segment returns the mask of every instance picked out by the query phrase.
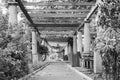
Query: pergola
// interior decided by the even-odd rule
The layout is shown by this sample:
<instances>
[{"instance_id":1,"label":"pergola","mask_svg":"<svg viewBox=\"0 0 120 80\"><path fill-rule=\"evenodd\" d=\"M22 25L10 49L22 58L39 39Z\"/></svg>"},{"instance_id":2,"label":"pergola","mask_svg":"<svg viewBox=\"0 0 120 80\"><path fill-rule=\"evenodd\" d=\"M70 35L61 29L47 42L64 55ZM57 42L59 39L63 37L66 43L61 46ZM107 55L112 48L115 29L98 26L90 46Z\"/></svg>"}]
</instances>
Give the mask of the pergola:
<instances>
[{"instance_id":1,"label":"pergola","mask_svg":"<svg viewBox=\"0 0 120 80\"><path fill-rule=\"evenodd\" d=\"M37 31L41 32L42 31L49 31L49 34L52 30L53 31L55 32L55 35L57 35L56 32L58 32L60 33L58 34L59 36L61 31L61 33L64 31L72 31L74 32L70 34L74 34L73 35L83 27L83 24L85 19L93 6L95 6L95 2L70 2L70 0L68 0L65 2L60 2L59 0L57 1L51 2L53 1L49 2L42 1L38 2L29 2L25 1L25 0L21 1L16 0L21 9L23 13L22 17L23 16L25 16L28 21L30 22L31 26L32 26L36 27ZM53 40L55 41L55 39L59 40L57 36L55 37L54 36L51 38L55 38ZM59 37L61 36L58 37L63 39L63 37ZM93 15L92 17L94 17ZM48 33L47 35L49 35Z\"/></svg>"},{"instance_id":2,"label":"pergola","mask_svg":"<svg viewBox=\"0 0 120 80\"><path fill-rule=\"evenodd\" d=\"M66 47L69 59L69 60L74 68L74 66L79 66L79 56L78 52L82 54L83 55L90 55L90 49L91 39L90 35L92 35L92 36L96 34L94 26L90 26L91 19L89 18L95 18L94 13L97 8L97 5L95 5L96 1L94 0L87 0L83 2L82 0L63 0L45 1L32 2L28 2L25 0L14 0L17 2L10 2L9 5L11 5L12 8L9 7L9 9L14 11L12 13L10 10L10 14L11 12L9 19L12 23L13 14L12 16L13 13L17 14L16 13L15 9L13 10L13 6L17 8L16 5L18 5L22 13L22 16L27 18L25 19L31 24L28 26L33 27L32 34L32 46L33 62L36 61L37 45L37 37L36 33L39 33L37 34L41 36L40 37L44 38L48 41L53 41L64 42L68 43ZM82 38L83 32L84 34L84 47L83 47ZM81 49L84 48L84 51ZM72 60L71 58L72 56ZM88 63L87 64L88 66Z\"/></svg>"}]
</instances>

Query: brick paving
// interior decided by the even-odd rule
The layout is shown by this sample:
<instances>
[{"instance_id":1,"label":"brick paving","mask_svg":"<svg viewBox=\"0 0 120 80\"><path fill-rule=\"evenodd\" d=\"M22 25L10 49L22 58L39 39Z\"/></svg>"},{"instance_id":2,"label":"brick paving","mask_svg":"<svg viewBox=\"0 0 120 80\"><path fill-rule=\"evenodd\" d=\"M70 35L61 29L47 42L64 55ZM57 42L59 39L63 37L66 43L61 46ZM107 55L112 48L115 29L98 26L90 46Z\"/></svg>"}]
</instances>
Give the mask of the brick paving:
<instances>
[{"instance_id":1,"label":"brick paving","mask_svg":"<svg viewBox=\"0 0 120 80\"><path fill-rule=\"evenodd\" d=\"M51 63L51 64L46 67L46 68L41 71L37 72L35 75L31 76L28 80L87 80L87 79L79 75L68 67L67 68L67 64L65 63Z\"/></svg>"}]
</instances>

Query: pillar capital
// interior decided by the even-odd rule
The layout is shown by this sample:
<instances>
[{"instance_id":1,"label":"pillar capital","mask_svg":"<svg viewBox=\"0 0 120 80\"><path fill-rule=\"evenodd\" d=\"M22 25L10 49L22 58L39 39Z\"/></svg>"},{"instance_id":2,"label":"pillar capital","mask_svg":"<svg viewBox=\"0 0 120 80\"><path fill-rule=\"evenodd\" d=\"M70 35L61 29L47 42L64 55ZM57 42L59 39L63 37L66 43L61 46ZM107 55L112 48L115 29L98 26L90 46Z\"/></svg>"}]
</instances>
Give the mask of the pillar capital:
<instances>
[{"instance_id":1,"label":"pillar capital","mask_svg":"<svg viewBox=\"0 0 120 80\"><path fill-rule=\"evenodd\" d=\"M32 26L31 30L34 32L36 32L36 31Z\"/></svg>"},{"instance_id":2,"label":"pillar capital","mask_svg":"<svg viewBox=\"0 0 120 80\"><path fill-rule=\"evenodd\" d=\"M80 32L84 31L83 30L79 30L78 32L77 30L77 33Z\"/></svg>"},{"instance_id":3,"label":"pillar capital","mask_svg":"<svg viewBox=\"0 0 120 80\"><path fill-rule=\"evenodd\" d=\"M18 3L14 1L10 1L9 0L8 5L16 5L17 7Z\"/></svg>"},{"instance_id":4,"label":"pillar capital","mask_svg":"<svg viewBox=\"0 0 120 80\"><path fill-rule=\"evenodd\" d=\"M77 35L81 34L82 36L82 31L83 30L79 31L78 30Z\"/></svg>"},{"instance_id":5,"label":"pillar capital","mask_svg":"<svg viewBox=\"0 0 120 80\"><path fill-rule=\"evenodd\" d=\"M86 23L90 23L91 21L91 19L83 21Z\"/></svg>"},{"instance_id":6,"label":"pillar capital","mask_svg":"<svg viewBox=\"0 0 120 80\"><path fill-rule=\"evenodd\" d=\"M77 35L74 35L73 38L77 38Z\"/></svg>"}]
</instances>

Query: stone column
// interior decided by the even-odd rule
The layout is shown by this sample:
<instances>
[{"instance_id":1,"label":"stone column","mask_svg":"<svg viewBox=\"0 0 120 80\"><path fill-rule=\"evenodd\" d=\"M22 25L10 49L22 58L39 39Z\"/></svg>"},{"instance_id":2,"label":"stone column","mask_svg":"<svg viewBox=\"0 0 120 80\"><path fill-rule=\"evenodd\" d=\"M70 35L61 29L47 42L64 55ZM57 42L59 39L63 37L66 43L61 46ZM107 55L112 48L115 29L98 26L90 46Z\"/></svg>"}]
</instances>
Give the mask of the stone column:
<instances>
[{"instance_id":1,"label":"stone column","mask_svg":"<svg viewBox=\"0 0 120 80\"><path fill-rule=\"evenodd\" d=\"M47 44L45 40L44 42L44 46L48 47L47 46Z\"/></svg>"},{"instance_id":2,"label":"stone column","mask_svg":"<svg viewBox=\"0 0 120 80\"><path fill-rule=\"evenodd\" d=\"M65 49L65 55L69 54L68 53L68 46L66 46Z\"/></svg>"},{"instance_id":3,"label":"stone column","mask_svg":"<svg viewBox=\"0 0 120 80\"><path fill-rule=\"evenodd\" d=\"M68 43L67 47L68 45L68 60L72 66L72 60L73 48L73 38L69 38Z\"/></svg>"},{"instance_id":4,"label":"stone column","mask_svg":"<svg viewBox=\"0 0 120 80\"><path fill-rule=\"evenodd\" d=\"M72 61L72 66L75 67L79 67L80 66L79 63L79 54L77 52L77 36L73 36L73 48Z\"/></svg>"},{"instance_id":5,"label":"stone column","mask_svg":"<svg viewBox=\"0 0 120 80\"><path fill-rule=\"evenodd\" d=\"M82 33L80 32L78 32L78 34L77 38L78 36L77 41L77 51L81 53L82 53Z\"/></svg>"},{"instance_id":6,"label":"stone column","mask_svg":"<svg viewBox=\"0 0 120 80\"><path fill-rule=\"evenodd\" d=\"M98 51L94 51L94 60L93 58L94 62L94 73L101 73L103 71L102 66L102 60L99 52Z\"/></svg>"},{"instance_id":7,"label":"stone column","mask_svg":"<svg viewBox=\"0 0 120 80\"><path fill-rule=\"evenodd\" d=\"M14 29L18 29L16 28L17 26L16 27L17 23L17 20L18 22L17 15L17 3L13 2L9 2L8 6L9 4L8 11L9 15L8 20L8 24L9 24L8 28L7 35L10 35L14 38L18 38L20 36L18 34L20 33L18 31L14 31Z\"/></svg>"},{"instance_id":8,"label":"stone column","mask_svg":"<svg viewBox=\"0 0 120 80\"><path fill-rule=\"evenodd\" d=\"M42 45L46 46L45 45L45 40L42 40L41 46Z\"/></svg>"},{"instance_id":9,"label":"stone column","mask_svg":"<svg viewBox=\"0 0 120 80\"><path fill-rule=\"evenodd\" d=\"M94 61L94 73L101 73L103 70L102 60L99 50L95 50L97 51L94 51L94 59L93 57ZM102 37L103 33L103 31L104 31L102 27L98 27L97 30L97 38L98 38ZM99 42L98 44L95 45L98 46L99 46Z\"/></svg>"},{"instance_id":10,"label":"stone column","mask_svg":"<svg viewBox=\"0 0 120 80\"><path fill-rule=\"evenodd\" d=\"M84 53L89 53L90 51L90 33L89 29L90 25L89 21L86 21L84 25Z\"/></svg>"},{"instance_id":11,"label":"stone column","mask_svg":"<svg viewBox=\"0 0 120 80\"><path fill-rule=\"evenodd\" d=\"M80 32L78 32L77 39L77 51L79 55L80 65L81 67L82 63L82 58L81 60L82 54L82 33Z\"/></svg>"},{"instance_id":12,"label":"stone column","mask_svg":"<svg viewBox=\"0 0 120 80\"><path fill-rule=\"evenodd\" d=\"M34 30L32 30L32 60L33 64L35 64L39 61L38 60L37 47L37 42L36 31Z\"/></svg>"},{"instance_id":13,"label":"stone column","mask_svg":"<svg viewBox=\"0 0 120 80\"><path fill-rule=\"evenodd\" d=\"M16 22L18 21L17 18L17 3L13 2L12 2L10 3L9 4L8 10L9 14L9 18L8 21L9 25L13 26L18 23Z\"/></svg>"}]
</instances>

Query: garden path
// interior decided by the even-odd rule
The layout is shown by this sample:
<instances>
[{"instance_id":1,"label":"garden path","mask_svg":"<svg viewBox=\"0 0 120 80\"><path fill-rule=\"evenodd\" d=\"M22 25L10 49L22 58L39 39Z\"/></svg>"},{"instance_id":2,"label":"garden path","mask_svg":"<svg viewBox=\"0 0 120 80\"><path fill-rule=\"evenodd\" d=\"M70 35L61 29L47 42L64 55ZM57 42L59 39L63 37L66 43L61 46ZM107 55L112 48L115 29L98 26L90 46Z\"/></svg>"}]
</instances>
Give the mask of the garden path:
<instances>
[{"instance_id":1,"label":"garden path","mask_svg":"<svg viewBox=\"0 0 120 80\"><path fill-rule=\"evenodd\" d=\"M81 75L81 76L77 73L68 67L66 63L60 62L57 63L55 62L51 63L49 64L51 65L49 65L45 68L42 70L38 72L34 75L29 78L28 80L88 80L85 78Z\"/></svg>"}]
</instances>

